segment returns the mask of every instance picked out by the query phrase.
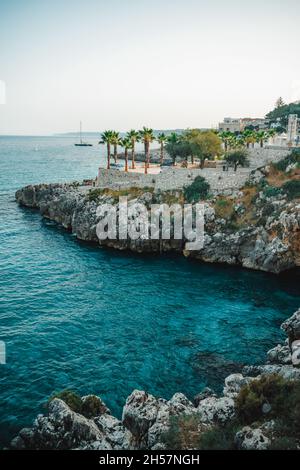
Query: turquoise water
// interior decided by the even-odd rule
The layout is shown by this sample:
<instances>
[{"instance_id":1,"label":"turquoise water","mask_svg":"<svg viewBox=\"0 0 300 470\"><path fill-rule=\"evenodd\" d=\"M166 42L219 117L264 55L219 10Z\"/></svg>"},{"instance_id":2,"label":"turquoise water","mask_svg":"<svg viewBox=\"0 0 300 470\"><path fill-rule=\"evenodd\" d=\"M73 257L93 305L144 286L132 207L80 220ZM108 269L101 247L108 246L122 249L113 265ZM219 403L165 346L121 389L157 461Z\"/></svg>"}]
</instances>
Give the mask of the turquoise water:
<instances>
[{"instance_id":1,"label":"turquoise water","mask_svg":"<svg viewBox=\"0 0 300 470\"><path fill-rule=\"evenodd\" d=\"M245 363L256 363L264 360L266 350L282 339L278 325L300 305L299 272L294 272L280 277L236 268L199 264L180 257L144 257L102 249L82 243L53 223L42 220L37 212L19 208L14 201L14 191L25 184L56 181L65 181L94 176L105 152L98 147L75 148L71 137L31 138L0 138L0 339L7 343L7 365L0 365L0 426L1 442L6 443L22 426L29 425L38 412L42 412L46 399L56 390L71 388L82 394L95 393L102 396L114 413L119 416L126 397L134 388L145 389L154 394L168 398L178 390L191 397L208 384L219 389L225 376Z\"/></svg>"}]
</instances>

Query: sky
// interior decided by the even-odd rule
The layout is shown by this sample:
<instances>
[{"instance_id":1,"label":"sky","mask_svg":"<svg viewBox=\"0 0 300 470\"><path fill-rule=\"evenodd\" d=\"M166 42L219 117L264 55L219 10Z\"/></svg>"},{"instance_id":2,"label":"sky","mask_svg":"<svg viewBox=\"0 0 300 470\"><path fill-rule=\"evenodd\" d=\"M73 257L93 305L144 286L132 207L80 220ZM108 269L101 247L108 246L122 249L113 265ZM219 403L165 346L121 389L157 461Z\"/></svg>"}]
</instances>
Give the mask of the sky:
<instances>
[{"instance_id":1,"label":"sky","mask_svg":"<svg viewBox=\"0 0 300 470\"><path fill-rule=\"evenodd\" d=\"M271 109L280 95L287 103L300 98L300 66L299 55L300 33L300 0L143 0L0 0L0 134L44 135L62 132L78 131L80 119L86 131L101 131L107 129L126 130L145 126L160 129L215 126L226 117L262 117Z\"/></svg>"}]
</instances>

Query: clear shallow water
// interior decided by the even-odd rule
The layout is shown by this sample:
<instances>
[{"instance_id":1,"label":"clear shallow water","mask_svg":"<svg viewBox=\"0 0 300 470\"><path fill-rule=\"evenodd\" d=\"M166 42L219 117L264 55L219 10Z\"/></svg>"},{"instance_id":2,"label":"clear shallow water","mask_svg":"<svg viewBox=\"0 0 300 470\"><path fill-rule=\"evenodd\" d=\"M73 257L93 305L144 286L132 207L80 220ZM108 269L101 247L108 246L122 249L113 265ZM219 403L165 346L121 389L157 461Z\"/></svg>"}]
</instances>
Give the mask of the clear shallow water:
<instances>
[{"instance_id":1,"label":"clear shallow water","mask_svg":"<svg viewBox=\"0 0 300 470\"><path fill-rule=\"evenodd\" d=\"M92 177L96 174L99 162L103 161L104 149L97 147L77 148L72 145L75 139L69 137L29 138L0 138L0 337L7 344L7 365L0 365L0 441L5 444L22 426L29 425L53 391L71 387L82 394L96 393L102 396L115 414L119 415L127 395L135 388L145 389L154 394L168 398L178 390L191 397L207 385L220 387L224 377L244 363L256 363L264 360L266 350L276 344L282 337L278 325L300 305L299 272L278 276L234 268L201 264L190 262L180 257L144 257L105 250L79 242L71 235L51 222L42 220L37 212L19 208L14 201L14 191L25 184L44 182L63 181Z\"/></svg>"}]
</instances>

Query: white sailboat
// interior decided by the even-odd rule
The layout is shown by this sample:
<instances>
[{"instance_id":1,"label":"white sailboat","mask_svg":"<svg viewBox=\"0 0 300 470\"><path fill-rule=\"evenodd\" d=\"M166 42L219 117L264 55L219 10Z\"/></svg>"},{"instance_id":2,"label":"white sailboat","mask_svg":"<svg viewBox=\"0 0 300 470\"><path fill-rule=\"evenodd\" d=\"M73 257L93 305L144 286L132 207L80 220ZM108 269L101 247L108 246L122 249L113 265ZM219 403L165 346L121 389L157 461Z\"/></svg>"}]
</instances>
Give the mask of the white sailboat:
<instances>
[{"instance_id":1,"label":"white sailboat","mask_svg":"<svg viewBox=\"0 0 300 470\"><path fill-rule=\"evenodd\" d=\"M82 138L82 123L80 120L80 142L78 143L73 144L76 146L91 146L94 145L83 141Z\"/></svg>"}]
</instances>

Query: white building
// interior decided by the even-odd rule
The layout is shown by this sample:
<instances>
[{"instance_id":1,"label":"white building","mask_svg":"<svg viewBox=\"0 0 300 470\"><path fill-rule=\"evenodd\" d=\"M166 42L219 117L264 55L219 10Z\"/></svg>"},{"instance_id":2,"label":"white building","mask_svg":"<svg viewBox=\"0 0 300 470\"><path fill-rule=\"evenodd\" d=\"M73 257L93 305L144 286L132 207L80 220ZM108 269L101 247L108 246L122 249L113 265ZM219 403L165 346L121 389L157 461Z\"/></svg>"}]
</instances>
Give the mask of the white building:
<instances>
[{"instance_id":1,"label":"white building","mask_svg":"<svg viewBox=\"0 0 300 470\"><path fill-rule=\"evenodd\" d=\"M287 134L287 144L291 146L294 145L298 144L299 140L298 131L299 120L297 114L290 114L289 116Z\"/></svg>"},{"instance_id":2,"label":"white building","mask_svg":"<svg viewBox=\"0 0 300 470\"><path fill-rule=\"evenodd\" d=\"M225 117L222 123L219 123L219 131L242 132L246 127L251 126L253 126L253 128L265 129L268 125L268 121L262 118L252 118L248 117L244 118L235 118Z\"/></svg>"}]
</instances>

